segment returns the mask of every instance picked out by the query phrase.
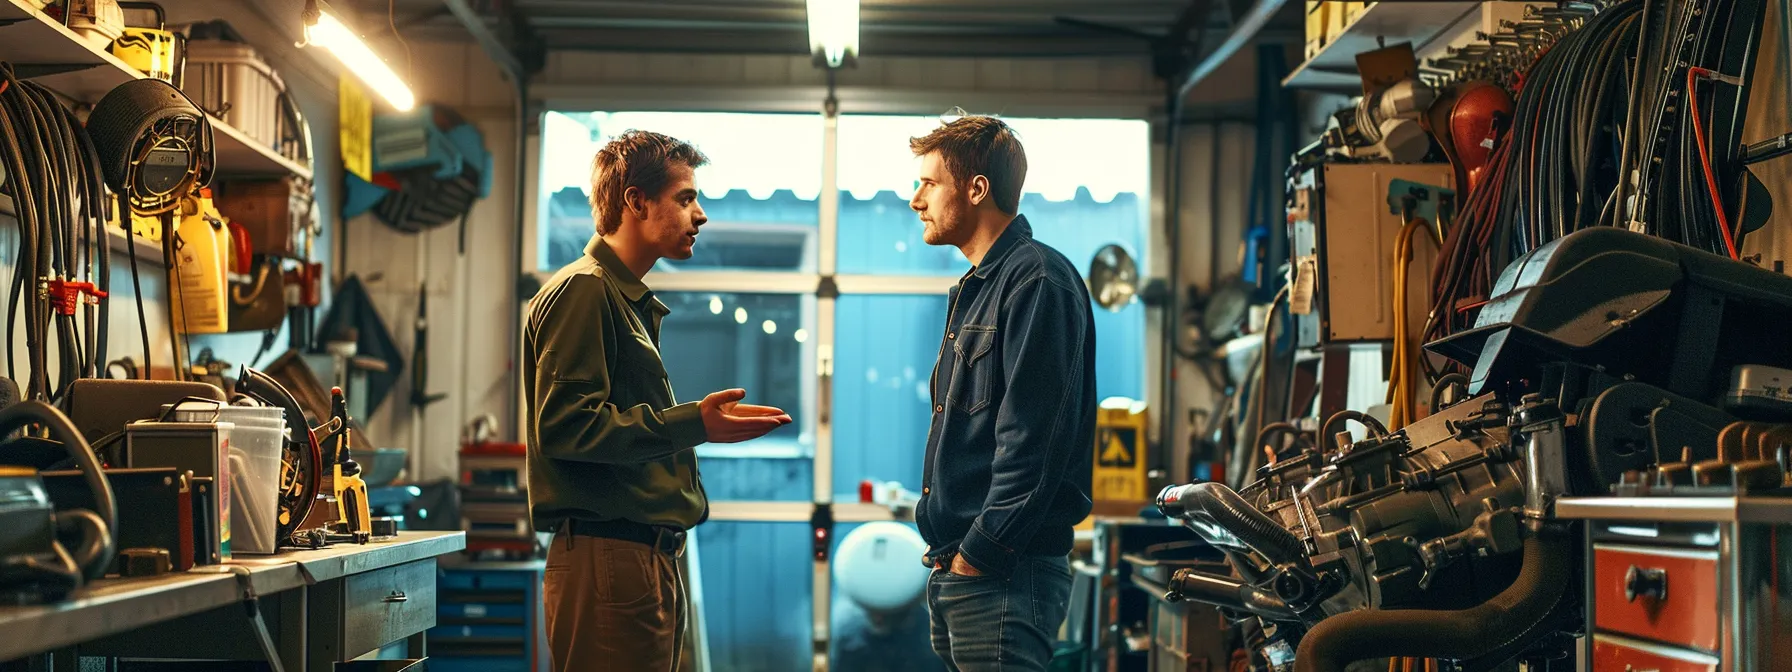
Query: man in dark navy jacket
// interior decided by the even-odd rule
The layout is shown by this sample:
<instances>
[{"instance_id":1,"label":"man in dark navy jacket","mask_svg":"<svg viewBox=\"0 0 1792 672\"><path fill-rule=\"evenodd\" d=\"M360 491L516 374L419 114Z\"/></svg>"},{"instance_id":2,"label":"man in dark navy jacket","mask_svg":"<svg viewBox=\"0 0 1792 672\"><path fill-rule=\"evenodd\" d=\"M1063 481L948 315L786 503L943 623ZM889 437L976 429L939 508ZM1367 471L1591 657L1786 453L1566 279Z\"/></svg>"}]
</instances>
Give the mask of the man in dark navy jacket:
<instances>
[{"instance_id":1,"label":"man in dark navy jacket","mask_svg":"<svg viewBox=\"0 0 1792 672\"><path fill-rule=\"evenodd\" d=\"M1088 293L1073 263L1036 239L1018 207L1027 168L1024 149L1012 128L994 117L965 116L910 142L921 163L919 186L910 204L924 224L927 244L957 246L974 266L951 292L946 327L931 384L932 412L917 523L930 549L924 561L934 569L927 592L934 649L950 669L962 671L1045 670L1068 607L1073 526L1090 514L1091 458L1096 411L1094 358L1095 334Z\"/></svg>"}]
</instances>

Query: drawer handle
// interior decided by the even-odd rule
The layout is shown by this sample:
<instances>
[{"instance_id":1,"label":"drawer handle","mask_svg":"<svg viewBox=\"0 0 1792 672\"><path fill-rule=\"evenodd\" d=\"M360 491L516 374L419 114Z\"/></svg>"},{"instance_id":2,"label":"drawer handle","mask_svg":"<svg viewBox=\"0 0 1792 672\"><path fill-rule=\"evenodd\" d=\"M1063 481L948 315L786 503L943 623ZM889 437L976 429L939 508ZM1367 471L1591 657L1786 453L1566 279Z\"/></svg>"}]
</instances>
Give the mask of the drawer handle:
<instances>
[{"instance_id":1,"label":"drawer handle","mask_svg":"<svg viewBox=\"0 0 1792 672\"><path fill-rule=\"evenodd\" d=\"M1657 600L1664 600L1667 592L1667 573L1665 569L1649 568L1643 568L1633 565L1627 570L1626 579L1625 594L1627 601L1634 602L1640 597L1648 597Z\"/></svg>"},{"instance_id":2,"label":"drawer handle","mask_svg":"<svg viewBox=\"0 0 1792 672\"><path fill-rule=\"evenodd\" d=\"M401 591L394 590L391 594L383 598L383 601L387 603L400 603L408 601L408 596Z\"/></svg>"}]
</instances>

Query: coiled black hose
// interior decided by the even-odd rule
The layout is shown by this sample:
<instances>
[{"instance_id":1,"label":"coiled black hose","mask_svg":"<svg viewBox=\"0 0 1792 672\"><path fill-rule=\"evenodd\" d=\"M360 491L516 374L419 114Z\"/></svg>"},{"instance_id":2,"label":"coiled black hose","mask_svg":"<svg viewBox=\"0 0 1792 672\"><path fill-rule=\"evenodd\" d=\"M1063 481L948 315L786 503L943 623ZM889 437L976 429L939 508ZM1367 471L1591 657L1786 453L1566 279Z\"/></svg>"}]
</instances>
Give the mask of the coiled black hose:
<instances>
[{"instance_id":1,"label":"coiled black hose","mask_svg":"<svg viewBox=\"0 0 1792 672\"><path fill-rule=\"evenodd\" d=\"M1215 481L1168 487L1160 492L1157 501L1158 510L1168 517L1185 520L1194 519L1212 523L1229 531L1247 546L1266 557L1272 565L1293 564L1303 568L1309 566L1304 543L1280 525L1259 511L1230 488Z\"/></svg>"},{"instance_id":2,"label":"coiled black hose","mask_svg":"<svg viewBox=\"0 0 1792 672\"><path fill-rule=\"evenodd\" d=\"M31 400L17 403L0 410L0 436L33 424L44 426L53 438L61 443L80 468L94 499L96 511L92 512L102 524L96 528L95 537L82 547L80 554L74 559L85 579L94 580L104 576L114 557L118 514L113 492L94 451L63 413L54 407L40 401Z\"/></svg>"},{"instance_id":3,"label":"coiled black hose","mask_svg":"<svg viewBox=\"0 0 1792 672\"><path fill-rule=\"evenodd\" d=\"M1407 610L1358 610L1327 618L1307 633L1296 652L1295 672L1342 672L1349 663L1360 660L1389 657L1447 658L1456 659L1475 658L1505 648L1536 631L1536 625L1550 615L1574 579L1573 551L1568 533L1548 529L1525 542L1522 572L1510 587L1485 603L1461 611Z\"/></svg>"}]
</instances>

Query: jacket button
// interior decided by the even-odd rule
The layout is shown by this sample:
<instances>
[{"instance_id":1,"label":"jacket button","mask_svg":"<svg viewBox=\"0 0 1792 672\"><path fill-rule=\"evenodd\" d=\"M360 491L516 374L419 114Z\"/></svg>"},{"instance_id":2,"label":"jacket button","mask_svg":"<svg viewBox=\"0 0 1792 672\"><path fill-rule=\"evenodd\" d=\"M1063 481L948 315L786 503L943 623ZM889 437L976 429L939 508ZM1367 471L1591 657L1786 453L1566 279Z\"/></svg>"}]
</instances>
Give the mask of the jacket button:
<instances>
[{"instance_id":1,"label":"jacket button","mask_svg":"<svg viewBox=\"0 0 1792 672\"><path fill-rule=\"evenodd\" d=\"M948 340L954 340L955 338L955 333L949 332L947 336Z\"/></svg>"},{"instance_id":2,"label":"jacket button","mask_svg":"<svg viewBox=\"0 0 1792 672\"><path fill-rule=\"evenodd\" d=\"M930 494L930 488L926 487L924 487L922 493L924 495Z\"/></svg>"},{"instance_id":3,"label":"jacket button","mask_svg":"<svg viewBox=\"0 0 1792 672\"><path fill-rule=\"evenodd\" d=\"M938 413L943 412L943 405L936 405L935 409L935 413Z\"/></svg>"}]
</instances>

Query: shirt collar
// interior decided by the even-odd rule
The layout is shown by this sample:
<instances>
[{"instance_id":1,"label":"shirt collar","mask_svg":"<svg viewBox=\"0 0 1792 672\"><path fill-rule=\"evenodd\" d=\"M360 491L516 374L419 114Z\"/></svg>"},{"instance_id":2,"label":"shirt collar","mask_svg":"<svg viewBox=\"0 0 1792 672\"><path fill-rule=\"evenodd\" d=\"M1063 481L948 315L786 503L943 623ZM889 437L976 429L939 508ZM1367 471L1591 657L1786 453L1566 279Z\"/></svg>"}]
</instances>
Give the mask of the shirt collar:
<instances>
[{"instance_id":1,"label":"shirt collar","mask_svg":"<svg viewBox=\"0 0 1792 672\"><path fill-rule=\"evenodd\" d=\"M620 259L613 250L601 236L594 236L586 246L585 253L597 261L607 274L612 277L627 299L632 303L638 303L645 297L651 296L650 289Z\"/></svg>"},{"instance_id":2,"label":"shirt collar","mask_svg":"<svg viewBox=\"0 0 1792 672\"><path fill-rule=\"evenodd\" d=\"M1002 234L986 253L981 263L977 264L971 273L980 279L986 279L995 265L1023 239L1031 239L1033 235L1032 230L1024 215L1017 215L1010 223Z\"/></svg>"}]
</instances>

